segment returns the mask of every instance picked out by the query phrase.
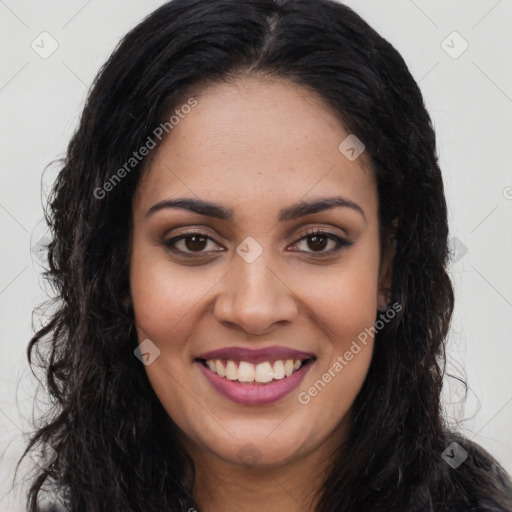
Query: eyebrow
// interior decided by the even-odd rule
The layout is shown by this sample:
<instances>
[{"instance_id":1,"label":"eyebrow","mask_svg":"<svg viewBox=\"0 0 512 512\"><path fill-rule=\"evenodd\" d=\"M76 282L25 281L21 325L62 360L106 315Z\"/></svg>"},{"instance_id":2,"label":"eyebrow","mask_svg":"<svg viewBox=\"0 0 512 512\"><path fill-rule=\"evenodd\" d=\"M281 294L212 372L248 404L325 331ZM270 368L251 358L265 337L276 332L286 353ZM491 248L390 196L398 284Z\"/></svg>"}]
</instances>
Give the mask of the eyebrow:
<instances>
[{"instance_id":1,"label":"eyebrow","mask_svg":"<svg viewBox=\"0 0 512 512\"><path fill-rule=\"evenodd\" d=\"M337 207L344 207L352 209L360 213L364 220L367 220L364 210L356 203L340 196L320 198L308 201L301 201L289 207L280 210L278 218L280 222L294 220L304 216L313 214ZM232 209L226 208L218 204L204 200L189 198L178 198L176 199L166 199L159 202L154 205L146 212L145 216L148 217L161 210L169 208L185 209L196 213L202 215L226 221L231 221L234 217L234 213Z\"/></svg>"}]
</instances>

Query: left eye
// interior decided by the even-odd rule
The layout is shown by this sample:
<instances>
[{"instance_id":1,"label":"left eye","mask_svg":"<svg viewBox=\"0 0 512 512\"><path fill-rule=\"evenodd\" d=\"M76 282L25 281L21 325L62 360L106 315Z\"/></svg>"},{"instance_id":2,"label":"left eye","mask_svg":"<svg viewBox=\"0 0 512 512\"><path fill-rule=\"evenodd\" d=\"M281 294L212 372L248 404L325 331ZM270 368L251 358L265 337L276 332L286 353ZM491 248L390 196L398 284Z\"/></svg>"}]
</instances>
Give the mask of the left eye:
<instances>
[{"instance_id":1,"label":"left eye","mask_svg":"<svg viewBox=\"0 0 512 512\"><path fill-rule=\"evenodd\" d=\"M351 245L351 242L331 232L317 230L309 232L298 240L294 245L298 245L301 241L309 241L308 247L313 247L314 251L305 251L303 252L318 253L319 257L330 255L338 251L343 247ZM327 246L330 241L335 246L329 250L325 251L323 249Z\"/></svg>"},{"instance_id":2,"label":"left eye","mask_svg":"<svg viewBox=\"0 0 512 512\"><path fill-rule=\"evenodd\" d=\"M291 247L295 247L304 241L309 241L308 246L314 250L309 251L307 250L299 252L316 253L320 257L329 255L338 251L343 247L353 245L349 241L333 233L320 230L315 230L308 233L296 241ZM174 253L179 253L192 256L204 254L208 252L220 252L224 248L208 251L204 251L209 241L215 242L212 238L205 234L200 232L190 232L165 240L164 244L167 249ZM335 246L327 251L324 250L330 241ZM182 248L178 247L178 243L182 243Z\"/></svg>"}]
</instances>

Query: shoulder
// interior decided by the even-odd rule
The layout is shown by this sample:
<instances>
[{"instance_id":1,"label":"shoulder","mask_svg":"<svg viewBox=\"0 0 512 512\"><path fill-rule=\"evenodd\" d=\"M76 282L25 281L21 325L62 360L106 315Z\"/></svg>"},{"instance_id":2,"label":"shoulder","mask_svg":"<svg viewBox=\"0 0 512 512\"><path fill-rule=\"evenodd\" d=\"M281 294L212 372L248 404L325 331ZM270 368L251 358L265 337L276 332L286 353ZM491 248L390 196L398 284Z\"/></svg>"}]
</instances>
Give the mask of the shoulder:
<instances>
[{"instance_id":1,"label":"shoulder","mask_svg":"<svg viewBox=\"0 0 512 512\"><path fill-rule=\"evenodd\" d=\"M444 467L442 490L439 496L441 502L443 494L449 496L448 500L450 504L448 508L439 508L439 510L458 512L466 511L483 512L512 512L512 481L509 474L505 470L485 449L478 444L458 434L450 433L447 437L449 442L442 456Z\"/></svg>"}]
</instances>

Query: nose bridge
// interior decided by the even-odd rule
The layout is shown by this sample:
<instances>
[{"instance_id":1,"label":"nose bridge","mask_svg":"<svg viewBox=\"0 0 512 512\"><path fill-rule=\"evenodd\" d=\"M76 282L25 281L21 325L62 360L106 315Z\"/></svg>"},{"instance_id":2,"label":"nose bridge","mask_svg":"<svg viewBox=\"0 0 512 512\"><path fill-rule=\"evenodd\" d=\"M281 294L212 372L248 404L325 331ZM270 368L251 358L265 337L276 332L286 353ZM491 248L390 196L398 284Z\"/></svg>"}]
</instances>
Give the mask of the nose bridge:
<instances>
[{"instance_id":1,"label":"nose bridge","mask_svg":"<svg viewBox=\"0 0 512 512\"><path fill-rule=\"evenodd\" d=\"M276 266L270 249L265 249L253 239L247 239L237 247L237 253L233 260L233 267L225 279L221 295L216 302L215 313L219 321L225 321L235 324L250 333L266 332L274 323L286 320L290 321L297 312L297 306L290 289L281 281L273 268Z\"/></svg>"},{"instance_id":2,"label":"nose bridge","mask_svg":"<svg viewBox=\"0 0 512 512\"><path fill-rule=\"evenodd\" d=\"M234 283L236 287L236 293L238 297L248 296L250 299L253 295L260 296L267 301L274 298L274 289L273 282L276 278L271 269L272 264L271 259L270 250L268 249L260 253L254 260L248 260L239 255L235 259L233 273Z\"/></svg>"}]
</instances>

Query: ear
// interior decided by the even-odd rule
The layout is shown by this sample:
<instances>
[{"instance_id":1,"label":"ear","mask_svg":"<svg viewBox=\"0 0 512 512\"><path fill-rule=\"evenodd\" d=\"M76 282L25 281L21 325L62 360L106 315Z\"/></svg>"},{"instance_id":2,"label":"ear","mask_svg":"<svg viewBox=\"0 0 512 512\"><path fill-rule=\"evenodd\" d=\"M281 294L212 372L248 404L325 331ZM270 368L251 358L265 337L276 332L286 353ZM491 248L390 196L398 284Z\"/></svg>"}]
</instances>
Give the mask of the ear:
<instances>
[{"instance_id":1,"label":"ear","mask_svg":"<svg viewBox=\"0 0 512 512\"><path fill-rule=\"evenodd\" d=\"M391 299L392 274L393 262L396 250L396 241L394 236L389 236L384 244L379 273L378 295L377 299L378 311L384 311L389 307Z\"/></svg>"}]
</instances>

